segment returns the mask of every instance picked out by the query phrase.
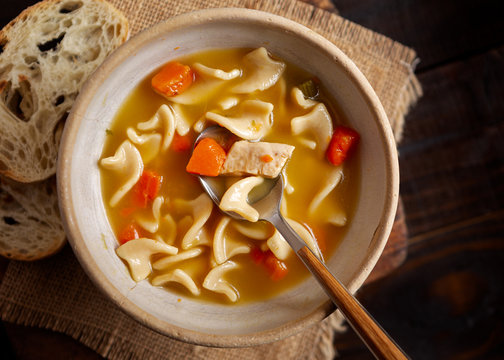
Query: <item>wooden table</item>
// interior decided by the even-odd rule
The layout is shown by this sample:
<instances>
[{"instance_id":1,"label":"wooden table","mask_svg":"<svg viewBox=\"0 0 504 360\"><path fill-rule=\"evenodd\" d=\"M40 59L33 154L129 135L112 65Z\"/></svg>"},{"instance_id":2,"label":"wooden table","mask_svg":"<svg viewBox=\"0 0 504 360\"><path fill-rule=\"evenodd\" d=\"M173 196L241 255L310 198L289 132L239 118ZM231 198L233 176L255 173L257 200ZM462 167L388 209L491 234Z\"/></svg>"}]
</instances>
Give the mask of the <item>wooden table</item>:
<instances>
[{"instance_id":1,"label":"wooden table","mask_svg":"<svg viewBox=\"0 0 504 360\"><path fill-rule=\"evenodd\" d=\"M369 283L358 293L361 301L413 359L494 359L504 357L504 272L500 269L504 258L504 27L502 1L432 0L312 0L319 6L334 11L335 7L342 16L414 48L421 60L416 72L425 94L408 116L403 140L400 146L401 193L409 236L408 244L396 241L397 246L388 248L389 259L378 273L389 275ZM69 337L48 331L4 323L0 326L1 358L36 359L97 359L98 355ZM352 331L336 339L335 345L344 359L367 359L372 357ZM0 28L35 0L2 0L0 22ZM6 267L6 261L1 261L0 266ZM403 262L407 250L409 257Z\"/></svg>"}]
</instances>

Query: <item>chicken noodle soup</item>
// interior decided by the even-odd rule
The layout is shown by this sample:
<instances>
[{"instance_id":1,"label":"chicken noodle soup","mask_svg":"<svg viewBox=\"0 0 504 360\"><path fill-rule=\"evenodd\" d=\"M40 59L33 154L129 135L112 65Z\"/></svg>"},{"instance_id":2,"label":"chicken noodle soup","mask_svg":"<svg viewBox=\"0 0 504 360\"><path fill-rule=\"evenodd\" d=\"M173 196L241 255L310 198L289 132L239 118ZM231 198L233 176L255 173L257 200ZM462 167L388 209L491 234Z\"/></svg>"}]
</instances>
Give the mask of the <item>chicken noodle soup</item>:
<instances>
[{"instance_id":1,"label":"chicken noodle soup","mask_svg":"<svg viewBox=\"0 0 504 360\"><path fill-rule=\"evenodd\" d=\"M223 181L227 189L239 195L232 201L225 201L221 206L240 212L253 221L258 219L248 213L247 193L265 177L273 177L281 173L286 184L280 211L313 251L325 259L334 251L345 232L345 224L350 221L357 196L357 156L345 159L355 142L348 133L354 130L341 127L342 117L336 106L330 102L319 81L306 72L271 55L264 48L213 50L185 57L167 64L140 83L121 108L107 133L108 137L99 164L101 170L102 190L107 213L118 240L117 254L124 262L135 281L149 281L154 286L162 286L178 294L208 301L227 303L240 303L265 299L286 290L301 282L308 274L287 243L269 223L236 220L224 215L205 193L193 173L225 177ZM206 145L198 158L196 148L191 158L192 148L197 135L206 128L217 124L234 134L232 144Z\"/></svg>"}]
</instances>

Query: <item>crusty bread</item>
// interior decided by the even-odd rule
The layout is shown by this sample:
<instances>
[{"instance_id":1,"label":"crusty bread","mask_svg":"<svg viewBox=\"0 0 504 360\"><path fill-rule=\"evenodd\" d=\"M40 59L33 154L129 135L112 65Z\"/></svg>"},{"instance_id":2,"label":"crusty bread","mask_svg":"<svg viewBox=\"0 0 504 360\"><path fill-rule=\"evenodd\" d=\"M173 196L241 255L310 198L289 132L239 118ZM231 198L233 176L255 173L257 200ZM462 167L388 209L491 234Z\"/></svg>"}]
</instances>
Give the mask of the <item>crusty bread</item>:
<instances>
[{"instance_id":1,"label":"crusty bread","mask_svg":"<svg viewBox=\"0 0 504 360\"><path fill-rule=\"evenodd\" d=\"M65 119L83 83L111 52L127 39L128 25L126 18L118 11L103 0L45 0L27 9L0 31L0 174L22 182L31 182L45 179L54 174L59 141Z\"/></svg>"},{"instance_id":2,"label":"crusty bread","mask_svg":"<svg viewBox=\"0 0 504 360\"><path fill-rule=\"evenodd\" d=\"M65 242L65 235L59 216L55 179L51 176L55 171L56 157L64 121L84 81L102 62L106 56L127 39L128 29L127 19L103 0L46 0L27 9L0 31L0 173L7 177L0 176L0 255L17 260L35 260L51 255L61 248Z\"/></svg>"},{"instance_id":3,"label":"crusty bread","mask_svg":"<svg viewBox=\"0 0 504 360\"><path fill-rule=\"evenodd\" d=\"M19 183L9 179L0 177L0 254L8 258L19 260L36 260L51 255L61 248L65 242L65 234L59 216L58 205L56 191L55 176L43 181L27 184Z\"/></svg>"}]
</instances>

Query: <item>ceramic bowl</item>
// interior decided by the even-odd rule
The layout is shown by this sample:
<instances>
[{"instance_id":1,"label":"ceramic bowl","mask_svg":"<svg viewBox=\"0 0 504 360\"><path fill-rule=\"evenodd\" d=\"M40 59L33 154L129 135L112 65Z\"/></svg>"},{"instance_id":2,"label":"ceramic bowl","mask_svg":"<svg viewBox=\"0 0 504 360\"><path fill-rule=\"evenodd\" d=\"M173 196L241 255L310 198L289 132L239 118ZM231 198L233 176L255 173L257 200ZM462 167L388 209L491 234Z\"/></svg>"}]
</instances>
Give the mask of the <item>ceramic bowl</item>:
<instances>
[{"instance_id":1,"label":"ceramic bowl","mask_svg":"<svg viewBox=\"0 0 504 360\"><path fill-rule=\"evenodd\" d=\"M66 123L59 155L58 173L59 199L64 223L71 245L83 268L99 289L128 314L143 324L159 332L180 340L201 345L234 347L256 345L277 340L293 334L325 318L334 308L318 284L311 278L288 291L267 301L237 306L208 304L188 299L178 302L179 297L162 288L152 286L148 281L134 283L127 268L115 253L117 242L107 218L102 197L98 163L106 136L106 131L119 108L137 84L156 68L174 58L212 48L248 47L253 48L264 46L273 54L307 70L319 78L338 104L351 126L360 133L361 175L358 205L341 245L327 261L328 267L353 293L360 287L377 261L385 245L393 223L398 197L398 164L395 144L387 118L380 102L369 83L351 60L329 41L305 27L284 18L257 11L241 9L211 9L185 14L159 24L135 36L113 53L91 77L82 90Z\"/></svg>"}]
</instances>

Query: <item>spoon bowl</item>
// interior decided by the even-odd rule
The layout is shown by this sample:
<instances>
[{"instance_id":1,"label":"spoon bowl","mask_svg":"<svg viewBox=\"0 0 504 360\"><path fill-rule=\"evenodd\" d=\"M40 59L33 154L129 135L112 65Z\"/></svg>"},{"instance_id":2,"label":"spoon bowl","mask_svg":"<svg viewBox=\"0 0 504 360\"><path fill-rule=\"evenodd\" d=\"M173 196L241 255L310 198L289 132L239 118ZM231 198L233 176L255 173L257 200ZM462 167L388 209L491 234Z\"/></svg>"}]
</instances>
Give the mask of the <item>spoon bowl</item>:
<instances>
[{"instance_id":1,"label":"spoon bowl","mask_svg":"<svg viewBox=\"0 0 504 360\"><path fill-rule=\"evenodd\" d=\"M266 220L273 210L279 212L279 208L283 193L284 185L283 177L280 175L275 178L265 178L261 184L252 189L248 196L248 203L254 207L259 213L261 219ZM198 180L206 192L218 206L226 190L226 185L222 177L215 177L198 175ZM225 128L215 125L207 128L197 137L194 143L193 148L204 138L211 138L221 145L229 144L230 140L234 135ZM241 215L231 211L220 210L232 217L239 220L245 220Z\"/></svg>"}]
</instances>

